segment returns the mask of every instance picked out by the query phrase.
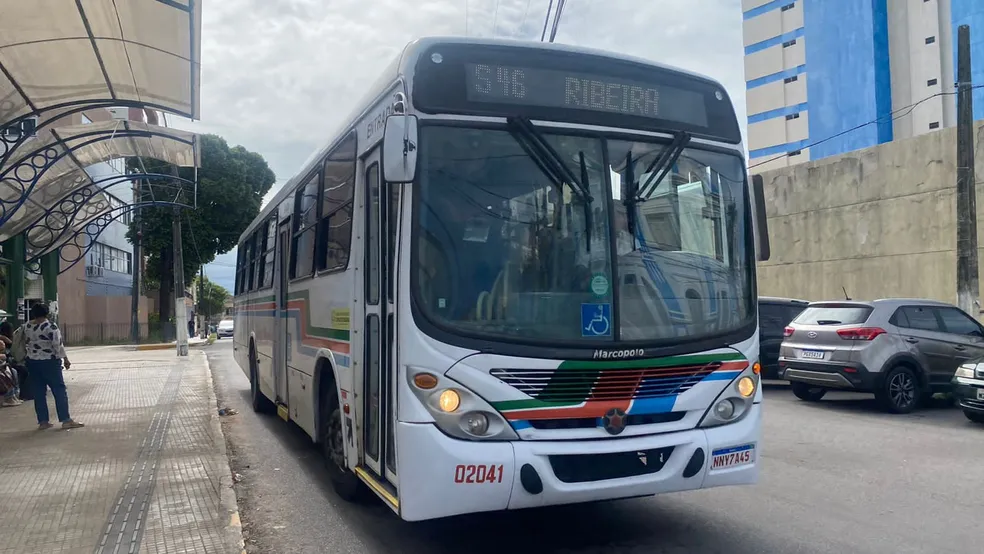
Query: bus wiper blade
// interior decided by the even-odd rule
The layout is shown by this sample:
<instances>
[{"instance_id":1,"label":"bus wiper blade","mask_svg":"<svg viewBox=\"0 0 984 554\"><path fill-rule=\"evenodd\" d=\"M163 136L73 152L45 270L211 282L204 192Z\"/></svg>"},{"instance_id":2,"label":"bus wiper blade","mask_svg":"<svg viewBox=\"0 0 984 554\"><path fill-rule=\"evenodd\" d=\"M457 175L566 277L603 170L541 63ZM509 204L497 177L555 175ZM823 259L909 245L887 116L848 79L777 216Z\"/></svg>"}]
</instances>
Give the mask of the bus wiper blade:
<instances>
[{"instance_id":1,"label":"bus wiper blade","mask_svg":"<svg viewBox=\"0 0 984 554\"><path fill-rule=\"evenodd\" d=\"M637 193L634 171L634 162L632 158L632 152L630 148L626 155L625 178L627 182L625 189L626 193L623 204L626 208L626 222L629 233L631 237L632 250L635 251L636 241L636 234L637 216L634 204L634 199Z\"/></svg>"},{"instance_id":2,"label":"bus wiper blade","mask_svg":"<svg viewBox=\"0 0 984 554\"><path fill-rule=\"evenodd\" d=\"M591 204L593 200L587 185L587 170L581 152L581 171L583 181L578 179L565 163L559 154L528 119L515 117L507 120L509 125L520 144L541 170L557 183L561 184L566 183L582 200L584 207L587 244L587 250L590 251L590 232L592 220Z\"/></svg>"},{"instance_id":3,"label":"bus wiper blade","mask_svg":"<svg viewBox=\"0 0 984 554\"><path fill-rule=\"evenodd\" d=\"M689 142L691 137L688 133L682 131L675 134L675 137L668 147L647 167L646 171L649 175L645 183L640 186L636 194L632 194L632 199L636 202L644 202L649 198L671 169L678 159Z\"/></svg>"},{"instance_id":4,"label":"bus wiper blade","mask_svg":"<svg viewBox=\"0 0 984 554\"><path fill-rule=\"evenodd\" d=\"M580 150L579 157L581 183L585 198L584 205L586 250L590 253L591 245L591 230L593 227L593 220L591 208L591 198L589 192L589 177L585 160L584 152Z\"/></svg>"}]
</instances>

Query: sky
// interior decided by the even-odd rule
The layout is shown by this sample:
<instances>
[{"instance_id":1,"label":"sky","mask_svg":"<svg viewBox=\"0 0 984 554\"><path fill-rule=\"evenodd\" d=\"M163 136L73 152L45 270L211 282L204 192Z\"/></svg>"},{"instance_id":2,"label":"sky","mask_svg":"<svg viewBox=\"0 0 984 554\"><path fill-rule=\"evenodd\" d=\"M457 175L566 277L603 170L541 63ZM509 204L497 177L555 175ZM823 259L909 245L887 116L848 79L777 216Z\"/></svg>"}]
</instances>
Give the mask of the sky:
<instances>
[{"instance_id":1,"label":"sky","mask_svg":"<svg viewBox=\"0 0 984 554\"><path fill-rule=\"evenodd\" d=\"M313 152L328 143L372 83L409 40L425 35L460 35L538 40L550 0L235 0L214 0L203 3L201 121L171 121L172 125L202 133L216 133L233 145L241 145L264 156L278 180L263 202L267 202ZM721 81L731 96L744 132L745 104L740 0L568 0L555 42L602 49L637 56L704 74ZM236 251L221 255L205 269L209 278L233 291Z\"/></svg>"}]
</instances>

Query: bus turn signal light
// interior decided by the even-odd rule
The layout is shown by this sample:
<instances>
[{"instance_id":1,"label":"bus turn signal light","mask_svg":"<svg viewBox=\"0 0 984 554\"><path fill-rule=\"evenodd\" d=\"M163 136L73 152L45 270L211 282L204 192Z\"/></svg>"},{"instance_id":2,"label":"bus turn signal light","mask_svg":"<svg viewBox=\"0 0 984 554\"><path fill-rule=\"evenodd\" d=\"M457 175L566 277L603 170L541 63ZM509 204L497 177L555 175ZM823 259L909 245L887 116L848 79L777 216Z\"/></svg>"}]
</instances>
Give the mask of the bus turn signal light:
<instances>
[{"instance_id":1,"label":"bus turn signal light","mask_svg":"<svg viewBox=\"0 0 984 554\"><path fill-rule=\"evenodd\" d=\"M437 387L438 381L436 377L428 373L419 373L413 376L413 381L416 386L422 389L427 390Z\"/></svg>"},{"instance_id":2,"label":"bus turn signal light","mask_svg":"<svg viewBox=\"0 0 984 554\"><path fill-rule=\"evenodd\" d=\"M753 373L756 375L760 375L761 371L761 366L759 362L755 362L752 367Z\"/></svg>"}]
</instances>

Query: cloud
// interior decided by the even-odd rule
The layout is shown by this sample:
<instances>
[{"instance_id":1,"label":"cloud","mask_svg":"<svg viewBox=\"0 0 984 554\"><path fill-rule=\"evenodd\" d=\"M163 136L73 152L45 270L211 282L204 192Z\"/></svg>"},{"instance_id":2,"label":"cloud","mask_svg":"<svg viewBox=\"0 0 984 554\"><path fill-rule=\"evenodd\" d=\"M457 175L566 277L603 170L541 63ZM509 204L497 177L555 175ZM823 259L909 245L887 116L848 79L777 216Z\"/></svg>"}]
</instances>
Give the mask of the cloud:
<instances>
[{"instance_id":1,"label":"cloud","mask_svg":"<svg viewBox=\"0 0 984 554\"><path fill-rule=\"evenodd\" d=\"M508 37L539 40L549 0L361 0L222 0L207 3L203 9L201 122L174 122L176 126L200 132L216 133L264 156L278 177L278 190L313 152L331 139L384 68L410 39L427 35L459 35ZM556 41L624 53L706 74L722 82L733 100L744 130L745 117L741 8L739 0L568 0ZM209 275L225 275L228 267L208 266ZM234 270L222 284L231 290Z\"/></svg>"}]
</instances>

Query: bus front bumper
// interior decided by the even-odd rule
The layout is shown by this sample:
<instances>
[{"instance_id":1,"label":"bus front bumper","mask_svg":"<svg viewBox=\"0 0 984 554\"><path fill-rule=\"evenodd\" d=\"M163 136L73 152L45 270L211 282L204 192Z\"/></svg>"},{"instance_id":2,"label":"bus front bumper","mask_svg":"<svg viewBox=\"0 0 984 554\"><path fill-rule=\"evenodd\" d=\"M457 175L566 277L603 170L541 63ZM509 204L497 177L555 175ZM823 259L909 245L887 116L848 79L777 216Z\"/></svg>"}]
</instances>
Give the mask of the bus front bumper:
<instances>
[{"instance_id":1,"label":"bus front bumper","mask_svg":"<svg viewBox=\"0 0 984 554\"><path fill-rule=\"evenodd\" d=\"M761 411L761 404L755 404L749 414L739 422L719 427L620 439L581 441L468 442L448 437L431 424L399 423L399 493L401 517L409 522L477 512L506 510L644 496L719 486L751 484L757 483Z\"/></svg>"}]
</instances>

